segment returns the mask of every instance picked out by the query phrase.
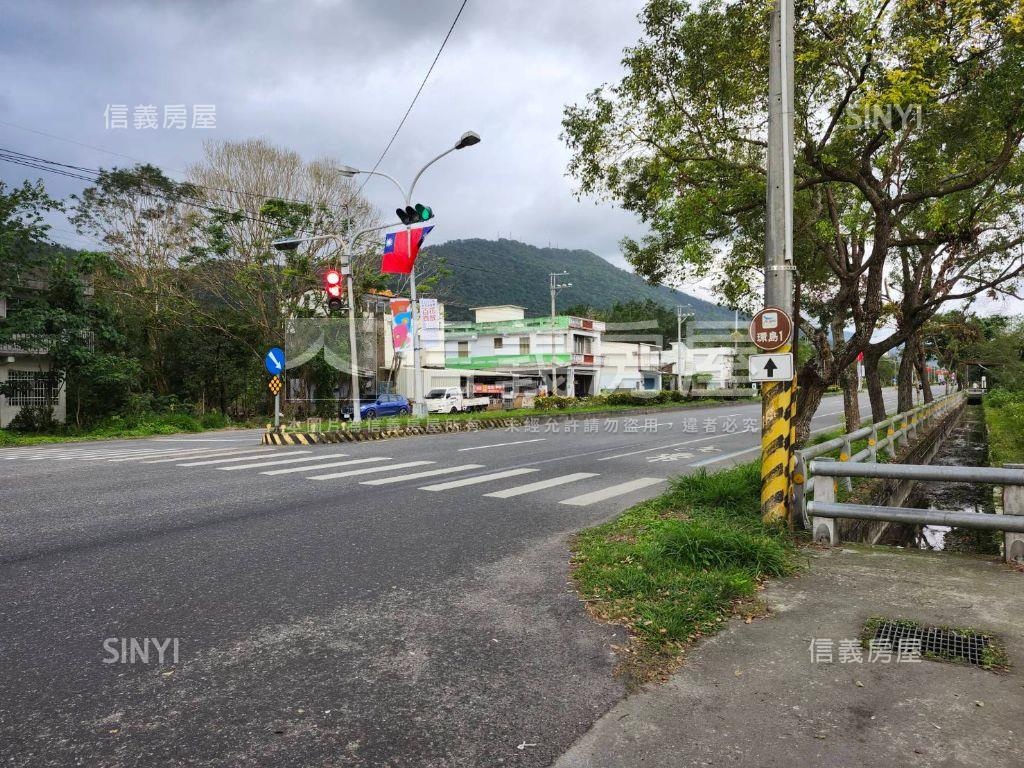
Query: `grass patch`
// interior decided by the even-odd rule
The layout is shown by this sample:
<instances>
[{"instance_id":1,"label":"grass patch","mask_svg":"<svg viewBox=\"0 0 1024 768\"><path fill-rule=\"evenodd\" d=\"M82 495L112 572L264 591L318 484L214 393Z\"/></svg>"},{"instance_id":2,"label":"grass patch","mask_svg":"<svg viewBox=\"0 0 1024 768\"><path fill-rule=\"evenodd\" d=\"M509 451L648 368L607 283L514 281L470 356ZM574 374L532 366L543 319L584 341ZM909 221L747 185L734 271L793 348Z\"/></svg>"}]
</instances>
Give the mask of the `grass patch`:
<instances>
[{"instance_id":1,"label":"grass patch","mask_svg":"<svg viewBox=\"0 0 1024 768\"><path fill-rule=\"evenodd\" d=\"M579 533L573 543L572 571L579 591L595 618L625 626L631 634L630 648L624 649L623 669L635 683L651 679L671 671L684 649L694 640L717 630L728 616L738 613L750 616L764 613L754 596L765 579L791 573L795 565L794 549L784 530L764 526L760 520L760 480L758 464L752 462L709 475L705 471L674 480L669 492L631 508L613 521Z\"/></svg>"},{"instance_id":2,"label":"grass patch","mask_svg":"<svg viewBox=\"0 0 1024 768\"><path fill-rule=\"evenodd\" d=\"M988 436L990 463L994 466L1000 466L1007 463L1024 463L1024 391L994 390L985 395L983 402Z\"/></svg>"},{"instance_id":3,"label":"grass patch","mask_svg":"<svg viewBox=\"0 0 1024 768\"><path fill-rule=\"evenodd\" d=\"M230 425L220 413L209 413L199 418L187 413L170 413L164 414L148 413L135 416L124 416L112 417L90 428L79 429L69 426L58 431L38 433L0 429L0 447L12 447L94 440L136 438L181 433L192 433L224 428Z\"/></svg>"}]
</instances>

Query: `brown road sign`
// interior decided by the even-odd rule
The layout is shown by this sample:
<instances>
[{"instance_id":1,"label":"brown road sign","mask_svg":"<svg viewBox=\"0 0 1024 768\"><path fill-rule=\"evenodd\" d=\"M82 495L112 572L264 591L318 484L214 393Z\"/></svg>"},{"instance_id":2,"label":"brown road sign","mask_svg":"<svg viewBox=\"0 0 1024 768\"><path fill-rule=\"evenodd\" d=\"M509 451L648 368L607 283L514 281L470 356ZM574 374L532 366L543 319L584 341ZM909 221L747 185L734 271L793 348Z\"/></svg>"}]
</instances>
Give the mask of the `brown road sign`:
<instances>
[{"instance_id":1,"label":"brown road sign","mask_svg":"<svg viewBox=\"0 0 1024 768\"><path fill-rule=\"evenodd\" d=\"M750 323L749 334L751 341L759 348L766 351L773 351L790 342L793 330L793 321L785 311L776 307L766 307L757 312Z\"/></svg>"}]
</instances>

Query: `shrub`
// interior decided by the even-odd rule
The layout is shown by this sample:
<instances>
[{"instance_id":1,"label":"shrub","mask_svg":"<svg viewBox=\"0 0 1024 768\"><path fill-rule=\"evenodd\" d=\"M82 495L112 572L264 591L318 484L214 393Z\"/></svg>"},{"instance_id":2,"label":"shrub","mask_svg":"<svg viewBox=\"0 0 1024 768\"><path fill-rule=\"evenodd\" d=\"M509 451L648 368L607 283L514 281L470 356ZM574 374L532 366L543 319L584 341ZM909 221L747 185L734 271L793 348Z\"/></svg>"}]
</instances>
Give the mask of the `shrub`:
<instances>
[{"instance_id":1,"label":"shrub","mask_svg":"<svg viewBox=\"0 0 1024 768\"><path fill-rule=\"evenodd\" d=\"M26 406L21 408L9 424L8 428L13 431L38 433L54 431L60 428L60 424L55 420L52 407L44 406Z\"/></svg>"},{"instance_id":2,"label":"shrub","mask_svg":"<svg viewBox=\"0 0 1024 768\"><path fill-rule=\"evenodd\" d=\"M201 424L204 429L220 429L227 426L228 421L224 414L217 410L213 410L205 413L200 420Z\"/></svg>"},{"instance_id":3,"label":"shrub","mask_svg":"<svg viewBox=\"0 0 1024 768\"><path fill-rule=\"evenodd\" d=\"M556 409L560 410L569 408L575 405L579 402L576 398L570 397L551 395L553 396L543 396L535 398L534 404L534 408L540 410L547 410Z\"/></svg>"}]
</instances>

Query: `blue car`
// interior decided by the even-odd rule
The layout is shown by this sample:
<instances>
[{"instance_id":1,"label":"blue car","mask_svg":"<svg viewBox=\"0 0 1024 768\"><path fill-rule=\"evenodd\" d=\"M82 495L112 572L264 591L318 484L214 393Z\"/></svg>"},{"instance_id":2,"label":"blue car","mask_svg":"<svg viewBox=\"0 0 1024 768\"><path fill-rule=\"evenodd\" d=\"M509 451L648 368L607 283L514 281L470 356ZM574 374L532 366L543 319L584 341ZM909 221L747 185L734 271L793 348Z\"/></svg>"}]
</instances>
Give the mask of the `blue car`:
<instances>
[{"instance_id":1,"label":"blue car","mask_svg":"<svg viewBox=\"0 0 1024 768\"><path fill-rule=\"evenodd\" d=\"M379 417L399 415L403 416L411 413L411 408L408 400L404 396L396 394L382 394L374 400L361 402L360 407L361 418L368 419ZM352 419L352 404L347 404L342 411L342 419Z\"/></svg>"}]
</instances>

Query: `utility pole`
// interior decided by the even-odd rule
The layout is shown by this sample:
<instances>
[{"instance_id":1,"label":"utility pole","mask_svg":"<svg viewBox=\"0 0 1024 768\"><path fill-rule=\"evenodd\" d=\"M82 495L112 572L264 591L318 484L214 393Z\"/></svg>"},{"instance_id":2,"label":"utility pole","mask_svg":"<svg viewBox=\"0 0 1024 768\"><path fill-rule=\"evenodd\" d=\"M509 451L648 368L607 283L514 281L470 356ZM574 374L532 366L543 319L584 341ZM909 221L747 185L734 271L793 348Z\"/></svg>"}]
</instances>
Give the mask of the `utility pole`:
<instances>
[{"instance_id":1,"label":"utility pole","mask_svg":"<svg viewBox=\"0 0 1024 768\"><path fill-rule=\"evenodd\" d=\"M552 357L551 378L551 390L550 394L553 396L557 394L557 386L556 382L557 372L557 365L555 359L555 341L556 295L563 289L571 287L572 283L559 283L559 278L567 276L569 273L564 271L556 273L549 273L550 306L551 328L551 353Z\"/></svg>"},{"instance_id":2,"label":"utility pole","mask_svg":"<svg viewBox=\"0 0 1024 768\"><path fill-rule=\"evenodd\" d=\"M682 328L685 310L690 308L690 305L677 305L677 344L676 377L677 391L682 392L683 361L682 356Z\"/></svg>"},{"instance_id":3,"label":"utility pole","mask_svg":"<svg viewBox=\"0 0 1024 768\"><path fill-rule=\"evenodd\" d=\"M767 160L767 216L765 249L764 307L777 307L792 316L794 271L793 254L793 192L794 46L793 40L794 0L775 0L770 27L769 118ZM762 438L761 497L762 517L766 522L785 523L788 517L791 474L794 406L794 381L773 383L765 382L762 388ZM788 343L779 349L780 353L791 352L792 346Z\"/></svg>"}]
</instances>

